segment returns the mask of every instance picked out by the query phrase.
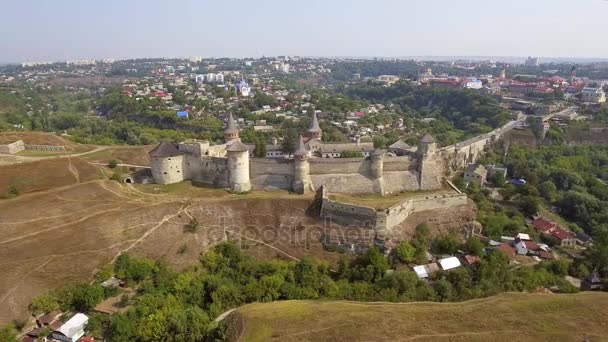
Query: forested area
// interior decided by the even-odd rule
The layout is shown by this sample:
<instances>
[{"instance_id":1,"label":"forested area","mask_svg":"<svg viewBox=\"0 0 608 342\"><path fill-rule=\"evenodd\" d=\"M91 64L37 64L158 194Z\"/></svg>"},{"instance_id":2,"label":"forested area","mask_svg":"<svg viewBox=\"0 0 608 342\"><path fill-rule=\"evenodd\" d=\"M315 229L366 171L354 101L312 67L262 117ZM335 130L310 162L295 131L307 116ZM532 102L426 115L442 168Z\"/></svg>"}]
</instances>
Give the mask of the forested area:
<instances>
[{"instance_id":1,"label":"forested area","mask_svg":"<svg viewBox=\"0 0 608 342\"><path fill-rule=\"evenodd\" d=\"M511 266L507 257L499 251L484 256L479 241L468 241L463 246L458 240L448 236L430 239L427 230L421 225L411 245L400 246L395 253L387 258L375 247L353 260L343 259L335 270L326 263L308 259L296 262L278 260L260 261L246 255L235 244L223 243L201 256L200 265L182 272L171 271L161 260L156 262L121 255L115 264L113 271L116 276L127 281L127 285L138 290L135 298L121 298L122 304L130 307L126 313L112 316L92 314L89 326L90 334L116 341L200 341L209 334L221 338L222 331L212 320L226 310L248 303L290 299L339 299L365 301L459 301L491 295L506 291L522 291L556 285L564 292L577 291L562 279L563 261L544 263L532 268ZM116 290L104 290L98 283L113 272L104 270L93 285L73 285L36 298L29 307L32 312L39 313L58 309L88 312L105 297L117 295ZM415 261L419 251L428 249L449 252L460 247L483 257L477 266L434 274L432 283L420 281L412 270L388 271L402 264Z\"/></svg>"},{"instance_id":2,"label":"forested area","mask_svg":"<svg viewBox=\"0 0 608 342\"><path fill-rule=\"evenodd\" d=\"M496 99L470 90L457 90L442 88L419 87L407 82L401 82L389 87L371 82L364 84L354 85L338 88L339 91L355 99L384 104L388 106L394 105L396 112L409 118L424 119L433 119L428 122L420 122L416 128L427 131L433 135L441 144L450 144L466 137L488 132L508 122L510 117L508 111L501 107Z\"/></svg>"},{"instance_id":3,"label":"forested area","mask_svg":"<svg viewBox=\"0 0 608 342\"><path fill-rule=\"evenodd\" d=\"M564 219L567 226L573 232L584 232L593 238L593 245L584 252L581 259L575 260L575 269L571 270L572 275L583 277L595 269L603 279L608 278L608 187L605 182L608 176L608 148L603 146L567 145L545 145L535 149L516 145L510 146L506 155L503 147L488 153L480 162L484 164L501 163L507 166L510 177L526 179L527 184L518 186L503 182L503 178L491 180L499 187L504 200L512 201L517 207L510 209L495 205L488 200L487 191L474 187L468 190L480 209L480 221L484 227L484 231L488 236L496 238L504 234L518 233L524 225L524 216L531 217L541 211L548 212L552 211ZM543 238L551 245L556 243L549 238ZM533 230L527 230L531 235L538 235Z\"/></svg>"},{"instance_id":4,"label":"forested area","mask_svg":"<svg viewBox=\"0 0 608 342\"><path fill-rule=\"evenodd\" d=\"M105 145L116 144L143 145L156 143L161 140L181 141L190 138L201 138L219 142L222 136L221 132L223 125L221 121L211 116L196 120L177 118L174 111L169 110L161 100L144 98L138 100L122 95L117 89L96 101L91 97L81 94L72 95L68 93L57 91L39 91L21 90L18 92L0 91L0 129L9 130L21 127L25 129L52 132L65 132L75 141L80 143ZM89 112L92 107L97 107L102 115L93 115Z\"/></svg>"}]
</instances>

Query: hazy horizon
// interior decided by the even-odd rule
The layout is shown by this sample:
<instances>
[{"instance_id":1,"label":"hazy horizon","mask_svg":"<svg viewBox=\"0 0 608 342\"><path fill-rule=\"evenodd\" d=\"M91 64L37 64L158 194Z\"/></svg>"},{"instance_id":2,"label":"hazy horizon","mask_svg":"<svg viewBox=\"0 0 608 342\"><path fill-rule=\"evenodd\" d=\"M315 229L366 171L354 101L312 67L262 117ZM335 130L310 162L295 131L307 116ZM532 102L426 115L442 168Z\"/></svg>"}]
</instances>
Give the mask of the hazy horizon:
<instances>
[{"instance_id":1,"label":"hazy horizon","mask_svg":"<svg viewBox=\"0 0 608 342\"><path fill-rule=\"evenodd\" d=\"M94 59L111 58L120 59L164 57L169 58L195 56L210 57L254 57L282 55L403 58L408 57L498 57L521 58L533 56L550 59L603 59L608 57L608 45L602 43L603 19L608 11L608 0L513 0L507 3L494 0L466 0L458 2L447 0L411 1L386 0L368 1L359 0L309 1L302 5L273 0L247 1L236 0L231 2L184 0L171 2L135 0L130 1L106 0L103 4L73 0L9 0L2 8L8 14L0 24L1 63L12 63L26 61L61 61L73 59Z\"/></svg>"}]
</instances>

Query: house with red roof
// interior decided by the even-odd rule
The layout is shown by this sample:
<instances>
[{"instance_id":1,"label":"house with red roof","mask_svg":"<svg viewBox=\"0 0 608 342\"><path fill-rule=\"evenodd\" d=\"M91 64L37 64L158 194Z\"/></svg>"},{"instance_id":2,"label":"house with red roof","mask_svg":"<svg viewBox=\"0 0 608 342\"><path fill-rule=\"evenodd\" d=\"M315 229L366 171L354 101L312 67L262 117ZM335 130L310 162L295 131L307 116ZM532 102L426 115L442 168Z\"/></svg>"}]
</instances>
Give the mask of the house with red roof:
<instances>
[{"instance_id":1,"label":"house with red roof","mask_svg":"<svg viewBox=\"0 0 608 342\"><path fill-rule=\"evenodd\" d=\"M561 246L573 247L576 246L576 238L574 234L572 232L559 227L557 227L557 228L552 231L551 231L550 235L555 238L559 241Z\"/></svg>"},{"instance_id":2,"label":"house with red roof","mask_svg":"<svg viewBox=\"0 0 608 342\"><path fill-rule=\"evenodd\" d=\"M549 221L541 217L537 217L532 223L532 226L539 232L545 235L550 236L558 240L561 246L565 246L572 247L576 245L576 236L570 231L562 228L558 226L555 222Z\"/></svg>"},{"instance_id":3,"label":"house with red roof","mask_svg":"<svg viewBox=\"0 0 608 342\"><path fill-rule=\"evenodd\" d=\"M541 233L546 233L557 227L556 223L549 221L542 217L537 217L532 223L532 225L535 229L536 230Z\"/></svg>"},{"instance_id":4,"label":"house with red roof","mask_svg":"<svg viewBox=\"0 0 608 342\"><path fill-rule=\"evenodd\" d=\"M509 259L514 259L516 255L516 253L514 249L510 245L505 243L502 243L495 249L501 251L506 254Z\"/></svg>"}]
</instances>

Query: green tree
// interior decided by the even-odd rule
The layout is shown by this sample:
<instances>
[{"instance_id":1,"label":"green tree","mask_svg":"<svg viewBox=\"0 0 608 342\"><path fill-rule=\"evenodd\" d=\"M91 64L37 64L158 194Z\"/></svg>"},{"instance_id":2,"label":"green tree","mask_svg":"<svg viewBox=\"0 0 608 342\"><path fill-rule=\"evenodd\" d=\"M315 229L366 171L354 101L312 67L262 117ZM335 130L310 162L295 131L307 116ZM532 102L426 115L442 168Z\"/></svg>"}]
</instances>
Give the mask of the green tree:
<instances>
[{"instance_id":1,"label":"green tree","mask_svg":"<svg viewBox=\"0 0 608 342\"><path fill-rule=\"evenodd\" d=\"M342 151L340 154L340 158L363 158L364 156L361 152L357 151Z\"/></svg>"},{"instance_id":2,"label":"green tree","mask_svg":"<svg viewBox=\"0 0 608 342\"><path fill-rule=\"evenodd\" d=\"M12 184L9 187L7 192L8 198L13 198L19 196L20 192L16 185Z\"/></svg>"},{"instance_id":3,"label":"green tree","mask_svg":"<svg viewBox=\"0 0 608 342\"><path fill-rule=\"evenodd\" d=\"M107 166L112 169L116 168L118 164L118 162L114 159L113 159L109 161Z\"/></svg>"},{"instance_id":4,"label":"green tree","mask_svg":"<svg viewBox=\"0 0 608 342\"><path fill-rule=\"evenodd\" d=\"M3 326L0 326L0 342L16 342L18 341L17 337L18 337L15 327L11 324Z\"/></svg>"},{"instance_id":5,"label":"green tree","mask_svg":"<svg viewBox=\"0 0 608 342\"><path fill-rule=\"evenodd\" d=\"M45 313L48 313L52 311L58 310L60 307L58 300L53 296L48 294L44 294L36 297L32 300L28 308L32 314L37 315Z\"/></svg>"},{"instance_id":6,"label":"green tree","mask_svg":"<svg viewBox=\"0 0 608 342\"><path fill-rule=\"evenodd\" d=\"M293 129L288 129L282 142L281 147L281 151L286 154L292 154L294 153L296 148L296 144L298 137L297 132Z\"/></svg>"},{"instance_id":7,"label":"green tree","mask_svg":"<svg viewBox=\"0 0 608 342\"><path fill-rule=\"evenodd\" d=\"M266 156L267 151L266 149L266 145L262 140L258 139L256 139L255 142L255 149L254 147L253 155L257 158L265 158Z\"/></svg>"},{"instance_id":8,"label":"green tree","mask_svg":"<svg viewBox=\"0 0 608 342\"><path fill-rule=\"evenodd\" d=\"M539 185L539 189L540 195L548 201L551 202L555 201L557 197L557 188L553 182L549 180L547 180Z\"/></svg>"},{"instance_id":9,"label":"green tree","mask_svg":"<svg viewBox=\"0 0 608 342\"><path fill-rule=\"evenodd\" d=\"M400 261L406 263L410 263L414 260L416 252L416 248L406 241L402 241L396 248L395 252Z\"/></svg>"},{"instance_id":10,"label":"green tree","mask_svg":"<svg viewBox=\"0 0 608 342\"><path fill-rule=\"evenodd\" d=\"M450 234L439 236L433 240L431 245L433 250L438 253L443 254L452 254L456 253L460 245L460 242L458 238L455 233L450 233Z\"/></svg>"},{"instance_id":11,"label":"green tree","mask_svg":"<svg viewBox=\"0 0 608 342\"><path fill-rule=\"evenodd\" d=\"M522 213L526 216L530 217L535 216L538 212L540 203L538 199L539 198L537 198L533 196L523 196L519 199L518 204L518 206Z\"/></svg>"},{"instance_id":12,"label":"green tree","mask_svg":"<svg viewBox=\"0 0 608 342\"><path fill-rule=\"evenodd\" d=\"M467 252L474 255L478 256L482 256L483 254L483 250L484 246L483 244L478 237L472 236L467 239L467 240L464 247Z\"/></svg>"},{"instance_id":13,"label":"green tree","mask_svg":"<svg viewBox=\"0 0 608 342\"><path fill-rule=\"evenodd\" d=\"M387 140L384 136L375 136L373 139L373 144L374 148L386 148L387 146L388 141Z\"/></svg>"}]
</instances>

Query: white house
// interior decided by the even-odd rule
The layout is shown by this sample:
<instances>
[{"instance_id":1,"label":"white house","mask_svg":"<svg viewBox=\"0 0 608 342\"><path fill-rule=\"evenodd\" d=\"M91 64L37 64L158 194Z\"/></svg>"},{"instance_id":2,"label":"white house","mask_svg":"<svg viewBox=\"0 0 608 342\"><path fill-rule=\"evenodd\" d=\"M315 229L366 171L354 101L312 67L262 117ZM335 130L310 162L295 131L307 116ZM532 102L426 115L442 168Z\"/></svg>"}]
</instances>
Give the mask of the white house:
<instances>
[{"instance_id":1,"label":"white house","mask_svg":"<svg viewBox=\"0 0 608 342\"><path fill-rule=\"evenodd\" d=\"M445 271L457 268L461 266L462 266L461 263L457 257L447 257L449 258L440 259L438 262L442 269Z\"/></svg>"},{"instance_id":2,"label":"white house","mask_svg":"<svg viewBox=\"0 0 608 342\"><path fill-rule=\"evenodd\" d=\"M83 336L87 325L89 320L88 316L81 313L77 313L60 327L60 328L52 332L52 338L64 342L75 342Z\"/></svg>"}]
</instances>

